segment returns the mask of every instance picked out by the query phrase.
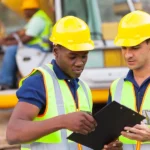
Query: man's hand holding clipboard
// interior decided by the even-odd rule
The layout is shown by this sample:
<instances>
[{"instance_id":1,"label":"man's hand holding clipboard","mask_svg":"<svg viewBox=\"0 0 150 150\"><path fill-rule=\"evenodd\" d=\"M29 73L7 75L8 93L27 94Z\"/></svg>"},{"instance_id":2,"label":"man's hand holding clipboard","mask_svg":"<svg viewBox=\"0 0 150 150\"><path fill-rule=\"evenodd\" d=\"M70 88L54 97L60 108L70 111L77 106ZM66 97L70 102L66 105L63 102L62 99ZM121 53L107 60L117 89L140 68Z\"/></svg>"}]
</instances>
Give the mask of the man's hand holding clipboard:
<instances>
[{"instance_id":1,"label":"man's hand holding clipboard","mask_svg":"<svg viewBox=\"0 0 150 150\"><path fill-rule=\"evenodd\" d=\"M97 123L97 128L96 126L95 131L92 132L87 135L84 135L76 133L71 134L68 138L68 139L76 142L91 148L95 150L100 150L106 145L117 139L121 134L121 131L123 131L125 126L129 126L132 127L136 125L136 124L140 124L140 123L145 117L124 106L120 104L115 101L113 101L113 102L106 106L98 112L93 116L95 119Z\"/></svg>"}]
</instances>

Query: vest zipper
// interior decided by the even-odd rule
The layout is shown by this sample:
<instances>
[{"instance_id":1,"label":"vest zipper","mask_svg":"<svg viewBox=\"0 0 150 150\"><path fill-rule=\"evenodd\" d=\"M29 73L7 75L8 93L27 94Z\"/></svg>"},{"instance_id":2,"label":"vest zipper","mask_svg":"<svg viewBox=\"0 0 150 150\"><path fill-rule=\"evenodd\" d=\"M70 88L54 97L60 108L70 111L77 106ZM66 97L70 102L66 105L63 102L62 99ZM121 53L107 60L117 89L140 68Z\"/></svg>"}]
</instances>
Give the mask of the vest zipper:
<instances>
[{"instance_id":1,"label":"vest zipper","mask_svg":"<svg viewBox=\"0 0 150 150\"><path fill-rule=\"evenodd\" d=\"M140 112L141 106L139 105L140 103L139 104L140 98L140 92L138 92L137 103L137 109L139 114ZM136 148L136 150L140 150L141 148L141 142L139 141L137 141ZM141 103L141 105L142 105L142 104Z\"/></svg>"},{"instance_id":2,"label":"vest zipper","mask_svg":"<svg viewBox=\"0 0 150 150\"><path fill-rule=\"evenodd\" d=\"M139 106L140 102L139 104L140 98L140 92L138 92L137 105L137 109L139 113L140 111L140 104Z\"/></svg>"},{"instance_id":3,"label":"vest zipper","mask_svg":"<svg viewBox=\"0 0 150 150\"><path fill-rule=\"evenodd\" d=\"M141 148L141 142L139 141L137 141L136 148L136 150L140 150Z\"/></svg>"},{"instance_id":4,"label":"vest zipper","mask_svg":"<svg viewBox=\"0 0 150 150\"><path fill-rule=\"evenodd\" d=\"M78 144L78 150L82 150L82 148L81 144Z\"/></svg>"},{"instance_id":5,"label":"vest zipper","mask_svg":"<svg viewBox=\"0 0 150 150\"><path fill-rule=\"evenodd\" d=\"M79 101L77 92L76 90L76 100L74 99L76 104L76 108L79 109L79 103L78 99Z\"/></svg>"},{"instance_id":6,"label":"vest zipper","mask_svg":"<svg viewBox=\"0 0 150 150\"><path fill-rule=\"evenodd\" d=\"M81 144L77 144L78 148L78 150L82 150L82 145ZM77 107L76 110L77 112L80 111Z\"/></svg>"}]
</instances>

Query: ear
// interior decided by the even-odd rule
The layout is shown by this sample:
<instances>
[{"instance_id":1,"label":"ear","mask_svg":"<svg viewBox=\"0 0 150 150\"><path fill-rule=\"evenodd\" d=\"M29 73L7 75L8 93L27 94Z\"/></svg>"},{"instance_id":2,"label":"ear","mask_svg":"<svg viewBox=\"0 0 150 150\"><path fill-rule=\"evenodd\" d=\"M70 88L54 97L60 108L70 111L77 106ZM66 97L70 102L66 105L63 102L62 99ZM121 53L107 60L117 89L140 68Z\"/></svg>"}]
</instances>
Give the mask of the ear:
<instances>
[{"instance_id":1,"label":"ear","mask_svg":"<svg viewBox=\"0 0 150 150\"><path fill-rule=\"evenodd\" d=\"M150 43L149 41L148 46L149 52L150 50Z\"/></svg>"},{"instance_id":2,"label":"ear","mask_svg":"<svg viewBox=\"0 0 150 150\"><path fill-rule=\"evenodd\" d=\"M53 48L53 53L56 58L58 55L58 48L56 44Z\"/></svg>"},{"instance_id":3,"label":"ear","mask_svg":"<svg viewBox=\"0 0 150 150\"><path fill-rule=\"evenodd\" d=\"M148 39L147 42L149 50L150 50L150 39Z\"/></svg>"}]
</instances>

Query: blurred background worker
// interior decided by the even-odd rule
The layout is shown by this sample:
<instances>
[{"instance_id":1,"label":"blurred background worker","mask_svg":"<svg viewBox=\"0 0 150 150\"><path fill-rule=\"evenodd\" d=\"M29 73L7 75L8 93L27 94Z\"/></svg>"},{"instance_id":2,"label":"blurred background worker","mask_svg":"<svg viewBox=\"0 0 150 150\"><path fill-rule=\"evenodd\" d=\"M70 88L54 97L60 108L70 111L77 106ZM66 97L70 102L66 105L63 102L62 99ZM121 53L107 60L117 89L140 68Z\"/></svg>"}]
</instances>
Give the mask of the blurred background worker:
<instances>
[{"instance_id":1,"label":"blurred background worker","mask_svg":"<svg viewBox=\"0 0 150 150\"><path fill-rule=\"evenodd\" d=\"M90 89L87 84L79 79L81 74L84 69L88 56L88 52L94 49L94 42L91 40L89 27L87 25L84 21L76 17L71 16L67 16L62 18L54 25L50 39L53 43L53 51L55 58L52 62L41 67L37 68L27 77L22 80L20 84L22 85L17 92L17 96L19 101L14 110L9 122L7 130L7 139L10 144L22 143L31 142L30 145L22 145L22 150L26 150L24 148L44 150L68 150L76 150L78 149L89 150L91 149L73 142L68 142L67 137L71 132L69 131L77 132L86 135L94 130L97 124L93 116L85 112L92 112L92 98ZM106 146L105 149L108 150L113 148L116 150L121 150L122 148L121 142L115 141Z\"/></svg>"},{"instance_id":2,"label":"blurred background worker","mask_svg":"<svg viewBox=\"0 0 150 150\"><path fill-rule=\"evenodd\" d=\"M110 93L108 103L114 100L128 107L133 110L138 112L146 116L146 120L142 124L131 127L125 127L126 132L122 132L123 136L119 137L120 141L124 143L123 148L125 150L150 150L150 127L149 129L150 121L150 15L144 12L140 11L133 11L122 18L119 24L118 33L115 39L115 43L117 46L121 46L122 54L130 70L125 78L118 79L113 82L110 88ZM139 143L141 142L147 142L145 143Z\"/></svg>"},{"instance_id":3,"label":"blurred background worker","mask_svg":"<svg viewBox=\"0 0 150 150\"><path fill-rule=\"evenodd\" d=\"M0 21L0 40L3 36L4 38L5 33L5 29L4 25L2 21Z\"/></svg>"},{"instance_id":4,"label":"blurred background worker","mask_svg":"<svg viewBox=\"0 0 150 150\"><path fill-rule=\"evenodd\" d=\"M44 42L49 39L48 38L50 34L52 26L52 22L45 12L44 11L39 9L39 5L37 1L35 0L24 0L22 4L22 8L24 12L24 14L27 20L29 20L27 24L23 30L18 30L20 31L15 32L20 38L22 42L23 43L30 48L36 48L43 51L48 51L49 49L49 44ZM8 89L13 88L16 86L16 75L17 69L16 58L16 54L18 46L18 42L14 36L14 34L13 33L0 40L0 45L4 45L8 46L5 53L2 64L2 67L0 71L0 90Z\"/></svg>"},{"instance_id":5,"label":"blurred background worker","mask_svg":"<svg viewBox=\"0 0 150 150\"><path fill-rule=\"evenodd\" d=\"M5 29L4 25L0 19L0 42L5 35ZM0 53L2 49L2 48L1 44L0 47Z\"/></svg>"}]
</instances>

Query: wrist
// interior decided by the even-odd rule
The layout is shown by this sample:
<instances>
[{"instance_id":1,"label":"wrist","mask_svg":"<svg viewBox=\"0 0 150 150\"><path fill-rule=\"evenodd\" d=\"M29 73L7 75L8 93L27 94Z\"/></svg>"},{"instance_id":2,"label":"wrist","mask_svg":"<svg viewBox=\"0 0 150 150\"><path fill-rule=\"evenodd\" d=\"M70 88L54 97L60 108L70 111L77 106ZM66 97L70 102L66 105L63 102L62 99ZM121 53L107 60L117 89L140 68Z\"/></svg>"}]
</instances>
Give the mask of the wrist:
<instances>
[{"instance_id":1,"label":"wrist","mask_svg":"<svg viewBox=\"0 0 150 150\"><path fill-rule=\"evenodd\" d=\"M150 127L148 125L148 141L150 141Z\"/></svg>"},{"instance_id":2,"label":"wrist","mask_svg":"<svg viewBox=\"0 0 150 150\"><path fill-rule=\"evenodd\" d=\"M66 121L67 123L66 118L66 114L62 115L60 117L60 122L62 129L66 129L67 127L67 125Z\"/></svg>"},{"instance_id":3,"label":"wrist","mask_svg":"<svg viewBox=\"0 0 150 150\"><path fill-rule=\"evenodd\" d=\"M66 129L66 115L62 115L52 118L55 119L51 121L54 122L55 122L55 128L56 126L58 130L65 129Z\"/></svg>"}]
</instances>

